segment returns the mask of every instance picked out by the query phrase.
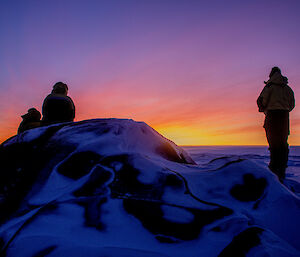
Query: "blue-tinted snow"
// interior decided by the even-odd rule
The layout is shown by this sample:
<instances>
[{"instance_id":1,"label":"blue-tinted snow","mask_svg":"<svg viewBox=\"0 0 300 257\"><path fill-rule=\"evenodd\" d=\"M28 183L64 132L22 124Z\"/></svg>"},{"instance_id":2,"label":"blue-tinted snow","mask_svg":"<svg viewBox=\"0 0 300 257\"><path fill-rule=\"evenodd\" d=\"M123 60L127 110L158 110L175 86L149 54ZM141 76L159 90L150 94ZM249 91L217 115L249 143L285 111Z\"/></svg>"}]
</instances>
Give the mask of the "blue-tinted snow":
<instances>
[{"instance_id":1,"label":"blue-tinted snow","mask_svg":"<svg viewBox=\"0 0 300 257\"><path fill-rule=\"evenodd\" d=\"M8 220L2 221L0 229L0 238L3 243L1 255L7 256L65 256L152 257L163 256L176 257L217 256L246 230L263 231L254 235L260 241L248 249L248 256L300 256L300 243L298 233L300 229L300 215L299 184L297 180L299 176L299 148L291 147L287 185L282 185L274 174L267 169L268 155L267 147L187 147L181 148L163 137L144 123L135 122L131 120L104 119L67 124L48 131L49 127L31 130L8 141L4 147L16 146L21 142L30 143L33 139L36 143L43 136L43 143L38 151L50 150L50 158L40 172L40 176L23 198L18 210L11 214ZM99 158L91 169L75 179L58 170L74 154L86 153L88 151L95 153ZM245 179L250 177L253 181L266 181L265 187L258 194L254 189L249 201L239 199L232 192L232 188L245 189ZM193 165L190 156L198 163Z\"/></svg>"}]
</instances>

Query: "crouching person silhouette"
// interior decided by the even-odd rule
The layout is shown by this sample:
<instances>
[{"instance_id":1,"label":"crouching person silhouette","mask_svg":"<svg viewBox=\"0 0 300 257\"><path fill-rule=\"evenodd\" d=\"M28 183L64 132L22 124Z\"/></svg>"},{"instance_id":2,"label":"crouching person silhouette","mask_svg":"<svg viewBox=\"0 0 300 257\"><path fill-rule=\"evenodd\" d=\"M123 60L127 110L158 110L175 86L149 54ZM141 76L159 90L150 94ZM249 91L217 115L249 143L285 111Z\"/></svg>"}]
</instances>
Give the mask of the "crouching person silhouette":
<instances>
[{"instance_id":1,"label":"crouching person silhouette","mask_svg":"<svg viewBox=\"0 0 300 257\"><path fill-rule=\"evenodd\" d=\"M289 113L294 108L295 104L294 94L291 88L287 85L288 79L281 74L281 70L277 67L273 67L269 76L269 80L264 84L266 84L257 100L257 104L260 112L265 112L265 117L264 126L268 143L269 144L270 158L269 169L277 175L281 182L282 182L285 177L285 171L287 166L289 150L289 146L287 141L290 133L289 124Z\"/></svg>"},{"instance_id":2,"label":"crouching person silhouette","mask_svg":"<svg viewBox=\"0 0 300 257\"><path fill-rule=\"evenodd\" d=\"M53 87L52 92L45 99L43 103L42 111L43 117L42 121L43 125L47 125L57 123L74 121L75 115L75 106L71 98L67 96L68 92L68 86L61 82L57 82Z\"/></svg>"},{"instance_id":3,"label":"crouching person silhouette","mask_svg":"<svg viewBox=\"0 0 300 257\"><path fill-rule=\"evenodd\" d=\"M41 117L41 113L36 109L34 108L30 108L27 113L21 116L23 120L20 124L18 130L18 134L19 134L27 130L41 126L41 120L40 122Z\"/></svg>"}]
</instances>

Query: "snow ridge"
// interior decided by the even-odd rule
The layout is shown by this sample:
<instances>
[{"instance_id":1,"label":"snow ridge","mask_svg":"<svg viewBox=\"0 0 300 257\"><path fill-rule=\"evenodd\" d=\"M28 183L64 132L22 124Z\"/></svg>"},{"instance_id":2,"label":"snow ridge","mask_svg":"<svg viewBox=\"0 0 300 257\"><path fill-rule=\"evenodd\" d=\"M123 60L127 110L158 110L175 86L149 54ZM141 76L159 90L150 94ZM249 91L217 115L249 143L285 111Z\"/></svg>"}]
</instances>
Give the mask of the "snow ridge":
<instances>
[{"instance_id":1,"label":"snow ridge","mask_svg":"<svg viewBox=\"0 0 300 257\"><path fill-rule=\"evenodd\" d=\"M145 257L168 256L172 257L217 256L300 256L300 244L298 233L300 226L300 201L297 195L279 182L275 176L259 162L243 158L232 157L218 158L205 164L197 165L185 151L144 123L123 119L96 119L78 122L58 124L27 131L3 143L0 148L1 169L0 174L0 256L74 256Z\"/></svg>"}]
</instances>

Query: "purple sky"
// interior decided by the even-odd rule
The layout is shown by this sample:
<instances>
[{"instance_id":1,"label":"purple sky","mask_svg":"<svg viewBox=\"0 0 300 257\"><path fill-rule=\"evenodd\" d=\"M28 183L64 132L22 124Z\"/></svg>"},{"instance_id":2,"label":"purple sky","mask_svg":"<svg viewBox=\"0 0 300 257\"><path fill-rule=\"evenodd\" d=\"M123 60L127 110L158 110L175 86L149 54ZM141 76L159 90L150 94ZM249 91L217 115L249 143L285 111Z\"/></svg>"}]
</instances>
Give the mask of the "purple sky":
<instances>
[{"instance_id":1,"label":"purple sky","mask_svg":"<svg viewBox=\"0 0 300 257\"><path fill-rule=\"evenodd\" d=\"M131 118L144 121L178 144L267 144L262 127L263 115L257 112L256 99L262 88L271 67L277 65L289 79L290 85L294 90L297 104L300 63L299 1L163 1L147 0L127 1L88 1L0 1L0 137L1 141L15 133L21 120L20 116L33 106L40 109L44 98L51 90L52 85L58 81L64 81L69 85L70 93L77 107L77 120L92 118L110 117ZM297 107L291 114L292 133L289 143L300 145L300 114Z\"/></svg>"}]
</instances>

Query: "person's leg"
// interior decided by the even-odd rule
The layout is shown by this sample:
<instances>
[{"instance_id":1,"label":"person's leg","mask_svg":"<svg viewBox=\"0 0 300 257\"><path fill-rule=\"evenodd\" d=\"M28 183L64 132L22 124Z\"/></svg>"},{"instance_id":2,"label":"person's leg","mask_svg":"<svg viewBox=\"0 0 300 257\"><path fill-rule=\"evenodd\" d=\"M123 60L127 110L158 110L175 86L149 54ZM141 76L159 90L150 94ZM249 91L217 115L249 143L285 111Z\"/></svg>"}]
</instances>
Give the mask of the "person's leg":
<instances>
[{"instance_id":1,"label":"person's leg","mask_svg":"<svg viewBox=\"0 0 300 257\"><path fill-rule=\"evenodd\" d=\"M286 170L288 161L288 157L289 151L288 146L284 147L282 147L279 152L278 157L279 160L278 165L278 176L281 181L285 179L286 174Z\"/></svg>"},{"instance_id":2,"label":"person's leg","mask_svg":"<svg viewBox=\"0 0 300 257\"><path fill-rule=\"evenodd\" d=\"M278 138L280 147L279 160L279 177L282 181L285 177L285 172L287 167L289 151L288 139L289 131L289 113L286 111L285 113L284 111L280 113L280 131L278 131Z\"/></svg>"},{"instance_id":3,"label":"person's leg","mask_svg":"<svg viewBox=\"0 0 300 257\"><path fill-rule=\"evenodd\" d=\"M265 130L266 134L267 141L269 145L270 159L269 165L268 166L271 171L276 174L276 170L278 165L277 163L278 157L278 151L276 151L276 134L274 130L273 121L273 117L272 112L268 112L266 115L264 125Z\"/></svg>"},{"instance_id":4,"label":"person's leg","mask_svg":"<svg viewBox=\"0 0 300 257\"><path fill-rule=\"evenodd\" d=\"M282 182L285 177L285 171L287 166L289 150L287 141L289 133L289 113L286 111L276 110L278 111L270 111L266 117L265 127L267 139L269 144L270 156L270 162L269 167L272 172L276 174Z\"/></svg>"}]
</instances>

